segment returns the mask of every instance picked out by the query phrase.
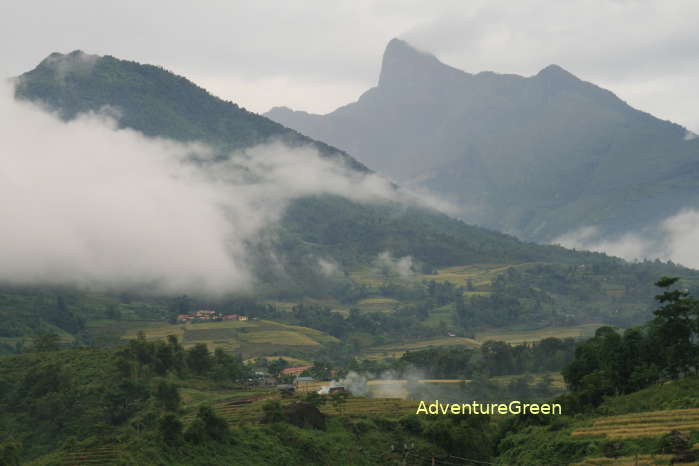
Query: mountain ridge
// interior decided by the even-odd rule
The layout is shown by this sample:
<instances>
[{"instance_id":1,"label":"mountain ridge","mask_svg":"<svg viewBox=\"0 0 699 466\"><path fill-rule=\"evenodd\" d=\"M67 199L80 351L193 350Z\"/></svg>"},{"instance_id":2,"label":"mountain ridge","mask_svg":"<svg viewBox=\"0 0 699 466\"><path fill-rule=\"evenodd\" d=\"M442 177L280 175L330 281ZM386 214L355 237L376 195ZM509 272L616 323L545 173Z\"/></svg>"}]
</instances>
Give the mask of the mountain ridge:
<instances>
[{"instance_id":1,"label":"mountain ridge","mask_svg":"<svg viewBox=\"0 0 699 466\"><path fill-rule=\"evenodd\" d=\"M418 185L463 206L461 217L469 222L514 234L526 240L549 241L582 227L593 226L608 235L647 228L685 207L699 204L699 184L690 182L691 175L699 175L695 162L699 145L684 127L633 108L612 92L577 77L559 65L549 65L531 77L487 72L469 74L442 63L435 57L413 49L405 41L393 40L388 45L382 62L389 70L382 69L378 85L364 92L357 100L322 116L276 107L264 115L301 132L342 148L370 167L405 185ZM404 71L422 67L420 73Z\"/></svg>"}]
</instances>

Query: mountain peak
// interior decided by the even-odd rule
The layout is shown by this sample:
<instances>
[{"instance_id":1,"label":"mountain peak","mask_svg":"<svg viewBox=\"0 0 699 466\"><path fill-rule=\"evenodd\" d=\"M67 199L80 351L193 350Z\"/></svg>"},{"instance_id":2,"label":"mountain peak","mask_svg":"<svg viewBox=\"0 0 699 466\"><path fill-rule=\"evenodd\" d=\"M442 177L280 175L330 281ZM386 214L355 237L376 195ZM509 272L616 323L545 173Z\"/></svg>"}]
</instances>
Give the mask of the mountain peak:
<instances>
[{"instance_id":1,"label":"mountain peak","mask_svg":"<svg viewBox=\"0 0 699 466\"><path fill-rule=\"evenodd\" d=\"M430 76L437 72L452 68L440 62L434 55L417 49L405 41L400 39L394 38L388 43L383 56L381 71L379 79L379 86L384 86L392 83L409 79L414 79L420 76Z\"/></svg>"},{"instance_id":2,"label":"mountain peak","mask_svg":"<svg viewBox=\"0 0 699 466\"><path fill-rule=\"evenodd\" d=\"M550 64L541 70L536 76L545 78L549 79L564 80L569 80L580 81L577 77L560 66L556 64Z\"/></svg>"},{"instance_id":3,"label":"mountain peak","mask_svg":"<svg viewBox=\"0 0 699 466\"><path fill-rule=\"evenodd\" d=\"M88 54L80 50L75 50L67 54L56 52L52 53L39 64L39 67L50 70L55 73L60 79L64 79L68 74L85 74L90 72L95 64L101 57L97 55Z\"/></svg>"}]
</instances>

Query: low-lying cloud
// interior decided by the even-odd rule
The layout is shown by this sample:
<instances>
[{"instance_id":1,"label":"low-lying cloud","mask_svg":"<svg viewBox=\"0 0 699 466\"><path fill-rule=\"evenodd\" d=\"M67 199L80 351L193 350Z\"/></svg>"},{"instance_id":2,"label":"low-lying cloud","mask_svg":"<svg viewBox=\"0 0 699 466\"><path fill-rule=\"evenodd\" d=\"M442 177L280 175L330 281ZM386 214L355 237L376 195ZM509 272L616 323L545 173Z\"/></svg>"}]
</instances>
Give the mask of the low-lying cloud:
<instances>
[{"instance_id":1,"label":"low-lying cloud","mask_svg":"<svg viewBox=\"0 0 699 466\"><path fill-rule=\"evenodd\" d=\"M557 238L554 242L566 247L603 252L629 260L657 259L668 260L693 268L699 268L699 211L691 209L686 209L666 219L657 226L652 233L645 234L629 233L612 238L604 238L596 227L585 227Z\"/></svg>"},{"instance_id":2,"label":"low-lying cloud","mask_svg":"<svg viewBox=\"0 0 699 466\"><path fill-rule=\"evenodd\" d=\"M413 261L411 256L407 256L396 258L388 251L384 251L378 254L374 262L380 273L388 277L393 276L397 276L401 278L407 278L412 277L415 273Z\"/></svg>"},{"instance_id":3,"label":"low-lying cloud","mask_svg":"<svg viewBox=\"0 0 699 466\"><path fill-rule=\"evenodd\" d=\"M14 100L12 86L3 86L0 93L0 136L4 144L0 157L0 262L0 282L16 284L58 284L104 288L141 287L160 292L223 293L247 289L256 281L250 270L249 244L256 242L262 230L279 220L290 200L308 195L333 194L364 202L406 200L406 196L379 175L357 173L307 147L291 149L279 143L264 144L234 155L224 163L212 158L210 148L200 144L183 144L161 139L150 138L130 129L118 129L114 120L106 115L89 114L67 123L33 105ZM324 268L332 273L329 261Z\"/></svg>"}]
</instances>

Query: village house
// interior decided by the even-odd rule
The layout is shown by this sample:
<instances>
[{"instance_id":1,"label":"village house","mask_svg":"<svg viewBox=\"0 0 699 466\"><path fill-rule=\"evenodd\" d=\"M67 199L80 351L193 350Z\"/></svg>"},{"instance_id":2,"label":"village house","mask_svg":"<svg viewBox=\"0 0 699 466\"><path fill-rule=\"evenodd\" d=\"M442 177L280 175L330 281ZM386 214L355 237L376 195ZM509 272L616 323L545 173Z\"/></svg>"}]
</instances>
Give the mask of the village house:
<instances>
[{"instance_id":1,"label":"village house","mask_svg":"<svg viewBox=\"0 0 699 466\"><path fill-rule=\"evenodd\" d=\"M193 320L193 316L186 314L181 314L177 316L176 321L178 323L187 323L192 321Z\"/></svg>"},{"instance_id":2,"label":"village house","mask_svg":"<svg viewBox=\"0 0 699 466\"><path fill-rule=\"evenodd\" d=\"M228 314L223 316L223 320L226 321L244 321L248 320L248 317L243 315L233 314Z\"/></svg>"},{"instance_id":3,"label":"village house","mask_svg":"<svg viewBox=\"0 0 699 466\"><path fill-rule=\"evenodd\" d=\"M211 310L198 310L193 313L194 317L198 319L205 320L214 320L218 315L217 311Z\"/></svg>"},{"instance_id":4,"label":"village house","mask_svg":"<svg viewBox=\"0 0 699 466\"><path fill-rule=\"evenodd\" d=\"M243 315L233 314L222 315L214 310L197 310L190 314L181 314L176 317L176 322L184 324L194 322L219 321L247 321L248 317Z\"/></svg>"}]
</instances>

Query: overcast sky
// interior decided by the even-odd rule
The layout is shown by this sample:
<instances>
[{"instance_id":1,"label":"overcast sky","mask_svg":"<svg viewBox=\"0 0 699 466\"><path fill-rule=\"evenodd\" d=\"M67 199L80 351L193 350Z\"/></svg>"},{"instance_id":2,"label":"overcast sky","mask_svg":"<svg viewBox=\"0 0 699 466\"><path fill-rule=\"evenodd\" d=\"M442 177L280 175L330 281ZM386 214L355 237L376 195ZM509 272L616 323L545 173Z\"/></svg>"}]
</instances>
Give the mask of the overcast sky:
<instances>
[{"instance_id":1,"label":"overcast sky","mask_svg":"<svg viewBox=\"0 0 699 466\"><path fill-rule=\"evenodd\" d=\"M187 77L216 94L260 113L279 105L323 114L355 99L377 81L381 56L387 41L396 36L438 56L444 62L469 72L490 71L531 75L552 62L560 65L579 77L610 89L633 106L699 131L699 27L699 2L692 0L605 0L557 1L441 0L437 2L384 0L228 1L122 1L66 0L59 2L25 0L0 2L0 73L12 76L32 68L49 53L81 49L87 52L158 64Z\"/></svg>"}]
</instances>

